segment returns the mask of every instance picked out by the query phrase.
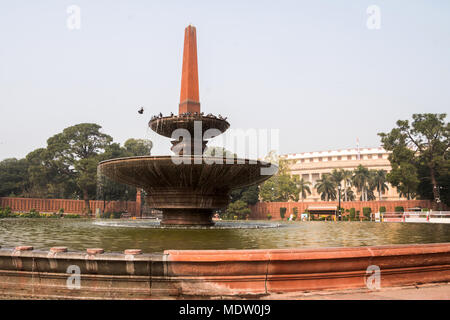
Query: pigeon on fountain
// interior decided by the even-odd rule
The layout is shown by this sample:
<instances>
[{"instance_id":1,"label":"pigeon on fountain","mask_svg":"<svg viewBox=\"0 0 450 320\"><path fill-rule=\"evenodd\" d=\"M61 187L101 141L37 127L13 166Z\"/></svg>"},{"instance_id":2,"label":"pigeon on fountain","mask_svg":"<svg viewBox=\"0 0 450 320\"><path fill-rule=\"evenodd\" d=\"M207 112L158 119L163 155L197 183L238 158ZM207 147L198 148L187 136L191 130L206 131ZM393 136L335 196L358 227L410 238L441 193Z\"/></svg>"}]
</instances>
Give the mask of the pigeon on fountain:
<instances>
[{"instance_id":1,"label":"pigeon on fountain","mask_svg":"<svg viewBox=\"0 0 450 320\"><path fill-rule=\"evenodd\" d=\"M138 111L139 114L143 114L144 110L144 109L142 106Z\"/></svg>"}]
</instances>

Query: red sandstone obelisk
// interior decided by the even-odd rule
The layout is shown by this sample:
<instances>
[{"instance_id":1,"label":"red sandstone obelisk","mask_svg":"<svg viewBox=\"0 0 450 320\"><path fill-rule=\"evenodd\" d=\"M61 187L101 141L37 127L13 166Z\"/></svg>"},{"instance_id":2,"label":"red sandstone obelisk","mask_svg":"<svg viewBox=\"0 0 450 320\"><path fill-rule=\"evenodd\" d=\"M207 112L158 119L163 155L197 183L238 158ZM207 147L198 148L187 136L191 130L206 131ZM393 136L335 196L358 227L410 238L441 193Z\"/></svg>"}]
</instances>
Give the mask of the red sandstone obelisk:
<instances>
[{"instance_id":1,"label":"red sandstone obelisk","mask_svg":"<svg viewBox=\"0 0 450 320\"><path fill-rule=\"evenodd\" d=\"M179 114L188 112L192 113L196 112L200 114L199 90L197 55L196 30L194 26L190 25L185 28L185 34L183 56L181 87L179 110Z\"/></svg>"}]
</instances>

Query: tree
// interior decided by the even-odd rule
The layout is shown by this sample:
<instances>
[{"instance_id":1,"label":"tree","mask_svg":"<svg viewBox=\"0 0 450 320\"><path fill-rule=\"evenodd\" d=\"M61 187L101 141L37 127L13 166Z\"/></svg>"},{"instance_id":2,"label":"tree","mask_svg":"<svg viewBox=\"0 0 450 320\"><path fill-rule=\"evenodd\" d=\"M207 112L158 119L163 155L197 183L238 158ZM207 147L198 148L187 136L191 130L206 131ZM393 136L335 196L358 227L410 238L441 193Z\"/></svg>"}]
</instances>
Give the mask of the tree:
<instances>
[{"instance_id":1,"label":"tree","mask_svg":"<svg viewBox=\"0 0 450 320\"><path fill-rule=\"evenodd\" d=\"M344 179L344 174L342 169L338 170L337 169L333 169L331 173L331 177L334 181L336 185L336 186L341 185L341 184Z\"/></svg>"},{"instance_id":2,"label":"tree","mask_svg":"<svg viewBox=\"0 0 450 320\"><path fill-rule=\"evenodd\" d=\"M131 139L126 140L124 144L124 148L127 154L127 156L146 156L151 154L151 150L153 146L153 144L151 140L138 139L129 138Z\"/></svg>"},{"instance_id":3,"label":"tree","mask_svg":"<svg viewBox=\"0 0 450 320\"><path fill-rule=\"evenodd\" d=\"M399 195L400 199L402 197L407 198L407 200L410 200L416 198L417 194L414 192L406 191L406 192L401 190L399 191Z\"/></svg>"},{"instance_id":4,"label":"tree","mask_svg":"<svg viewBox=\"0 0 450 320\"><path fill-rule=\"evenodd\" d=\"M387 173L386 170L373 170L372 178L372 182L375 188L378 192L378 197L381 202L381 194L385 192L389 189L386 183L387 181L387 176L386 178Z\"/></svg>"},{"instance_id":5,"label":"tree","mask_svg":"<svg viewBox=\"0 0 450 320\"><path fill-rule=\"evenodd\" d=\"M307 195L311 195L311 191L309 185L311 185L311 182L307 181L302 178L300 180L296 181L299 192L301 196L302 202L307 198Z\"/></svg>"},{"instance_id":6,"label":"tree","mask_svg":"<svg viewBox=\"0 0 450 320\"><path fill-rule=\"evenodd\" d=\"M317 180L315 187L317 190L317 192L321 194L321 199L325 201L335 200L337 195L336 190L336 183L335 181L330 174L323 174L321 179Z\"/></svg>"},{"instance_id":7,"label":"tree","mask_svg":"<svg viewBox=\"0 0 450 320\"><path fill-rule=\"evenodd\" d=\"M264 182L260 187L260 196L263 201L270 201L285 202L290 200L294 201L298 201L299 195L299 189L296 183L293 178L286 174L274 176Z\"/></svg>"},{"instance_id":8,"label":"tree","mask_svg":"<svg viewBox=\"0 0 450 320\"><path fill-rule=\"evenodd\" d=\"M411 163L404 162L400 164L392 163L392 170L387 175L388 180L392 185L398 189L400 196L404 196L409 200L414 197L410 196L416 193L420 180L418 176L417 169L415 165Z\"/></svg>"},{"instance_id":9,"label":"tree","mask_svg":"<svg viewBox=\"0 0 450 320\"><path fill-rule=\"evenodd\" d=\"M334 169L333 169L331 173L331 177L335 184L337 189L336 192L340 197L340 192L339 188L342 184L342 182L344 179L344 173L343 169L338 169L340 170ZM345 192L345 187L344 189L344 194Z\"/></svg>"},{"instance_id":10,"label":"tree","mask_svg":"<svg viewBox=\"0 0 450 320\"><path fill-rule=\"evenodd\" d=\"M357 189L357 191L361 193L361 200L364 201L368 201L368 187L370 176L368 168L365 167L360 164L353 172L352 182L353 184Z\"/></svg>"},{"instance_id":11,"label":"tree","mask_svg":"<svg viewBox=\"0 0 450 320\"><path fill-rule=\"evenodd\" d=\"M63 165L61 161L56 161L52 158L52 154L45 148L40 148L31 152L25 157L28 164L28 180L29 184L28 189L24 191L23 196L27 197L46 198L73 198L77 192L77 187L71 167Z\"/></svg>"},{"instance_id":12,"label":"tree","mask_svg":"<svg viewBox=\"0 0 450 320\"><path fill-rule=\"evenodd\" d=\"M374 193L374 189L367 189L366 194L366 201L372 201L376 200L376 197ZM362 198L359 200L363 201Z\"/></svg>"},{"instance_id":13,"label":"tree","mask_svg":"<svg viewBox=\"0 0 450 320\"><path fill-rule=\"evenodd\" d=\"M355 201L356 198L355 194L351 188L352 187L348 187L345 191L344 189L344 195L348 196L346 201Z\"/></svg>"},{"instance_id":14,"label":"tree","mask_svg":"<svg viewBox=\"0 0 450 320\"><path fill-rule=\"evenodd\" d=\"M111 137L100 132L101 125L84 123L64 129L62 133L57 134L47 140L47 147L37 149L29 153L25 159L6 159L0 163L0 196L19 195L25 197L50 198L64 198L77 199L81 197L86 201L86 208L89 213L89 199L93 199L97 193L104 200L128 200L135 197L136 191L134 187L118 183L108 179L104 175L97 176L98 163L103 160L124 157L150 155L152 144L151 140L133 139L128 139L122 148L119 143L113 143Z\"/></svg>"},{"instance_id":15,"label":"tree","mask_svg":"<svg viewBox=\"0 0 450 320\"><path fill-rule=\"evenodd\" d=\"M0 197L2 197L14 195L14 196L22 194L25 190L27 186L28 177L28 165L27 160L23 159L9 158L11 159L6 159L0 162Z\"/></svg>"},{"instance_id":16,"label":"tree","mask_svg":"<svg viewBox=\"0 0 450 320\"><path fill-rule=\"evenodd\" d=\"M238 156L234 153L222 147L214 146L210 147L207 147L204 153L204 156L207 157L219 157L232 159L236 159L237 157Z\"/></svg>"},{"instance_id":17,"label":"tree","mask_svg":"<svg viewBox=\"0 0 450 320\"><path fill-rule=\"evenodd\" d=\"M251 212L247 205L244 201L238 200L237 201L230 203L227 208L225 212L226 216L230 219L233 219L235 216L240 220L246 219L247 217Z\"/></svg>"},{"instance_id":18,"label":"tree","mask_svg":"<svg viewBox=\"0 0 450 320\"><path fill-rule=\"evenodd\" d=\"M257 203L259 199L259 192L258 185L254 185L246 187L232 190L231 195L231 202L235 202L236 201L241 200L245 202L249 205L253 205Z\"/></svg>"},{"instance_id":19,"label":"tree","mask_svg":"<svg viewBox=\"0 0 450 320\"><path fill-rule=\"evenodd\" d=\"M86 213L91 213L89 201L96 194L97 172L97 166L100 159L100 154L112 143L112 137L104 133L100 132L101 126L93 123L82 123L64 129L62 133L57 134L47 140L47 148L51 161L58 167L72 177L80 191L85 204Z\"/></svg>"},{"instance_id":20,"label":"tree","mask_svg":"<svg viewBox=\"0 0 450 320\"><path fill-rule=\"evenodd\" d=\"M445 121L446 114L436 114L426 113L424 114L413 114L411 123L407 120L401 120L397 121L397 127L393 129L388 133L379 133L384 148L392 152L389 157L392 166L392 170L388 178L392 185L403 187L402 192L414 193L420 190L422 198L431 195L436 207L441 208L441 204L440 193L443 186L439 185L442 176L447 177L450 159L449 149L450 145L450 124ZM402 171L406 174L406 168L412 169L414 166L415 170L409 173L406 182L397 171ZM418 174L422 172L422 177ZM420 183L422 188L418 188Z\"/></svg>"},{"instance_id":21,"label":"tree","mask_svg":"<svg viewBox=\"0 0 450 320\"><path fill-rule=\"evenodd\" d=\"M349 199L349 191L351 191L354 199L353 191L351 189L353 172L350 170L346 170L342 169L342 178L344 182L344 201L351 201L353 200Z\"/></svg>"}]
</instances>

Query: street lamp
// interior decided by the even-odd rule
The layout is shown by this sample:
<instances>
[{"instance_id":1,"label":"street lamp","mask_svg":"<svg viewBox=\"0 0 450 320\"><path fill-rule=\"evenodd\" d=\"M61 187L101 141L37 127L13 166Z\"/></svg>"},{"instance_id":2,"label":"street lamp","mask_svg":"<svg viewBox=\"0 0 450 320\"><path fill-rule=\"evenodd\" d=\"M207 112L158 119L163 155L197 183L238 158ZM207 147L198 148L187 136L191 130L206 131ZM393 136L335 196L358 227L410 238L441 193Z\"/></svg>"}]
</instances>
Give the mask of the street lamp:
<instances>
[{"instance_id":1,"label":"street lamp","mask_svg":"<svg viewBox=\"0 0 450 320\"><path fill-rule=\"evenodd\" d=\"M339 215L336 220L337 221L338 217L340 221L341 215L341 204L340 206L341 200L341 185L338 185L338 196L339 202L338 209Z\"/></svg>"}]
</instances>

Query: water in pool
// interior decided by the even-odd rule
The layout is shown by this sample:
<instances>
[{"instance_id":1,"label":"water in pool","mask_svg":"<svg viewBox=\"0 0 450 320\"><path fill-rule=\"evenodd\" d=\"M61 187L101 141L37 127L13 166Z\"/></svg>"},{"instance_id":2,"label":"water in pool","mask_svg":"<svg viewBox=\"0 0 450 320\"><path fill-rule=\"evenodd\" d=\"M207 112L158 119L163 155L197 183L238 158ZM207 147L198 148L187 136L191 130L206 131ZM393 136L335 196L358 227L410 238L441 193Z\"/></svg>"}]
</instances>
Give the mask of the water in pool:
<instances>
[{"instance_id":1,"label":"water in pool","mask_svg":"<svg viewBox=\"0 0 450 320\"><path fill-rule=\"evenodd\" d=\"M167 249L259 249L282 248L357 246L400 244L450 242L450 224L349 222L270 222L280 227L267 227L268 222L246 222L244 223L257 224L244 229L238 222L234 228L199 229L161 229L152 227L150 223L145 221L121 220L55 219L0 219L0 247L14 247L18 245L32 245L36 249L48 249L53 246L66 246L71 250L83 250L87 248L98 247L103 248L107 251L118 252L130 248L141 248L144 253L161 252Z\"/></svg>"}]
</instances>

